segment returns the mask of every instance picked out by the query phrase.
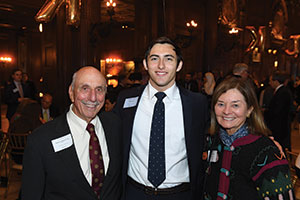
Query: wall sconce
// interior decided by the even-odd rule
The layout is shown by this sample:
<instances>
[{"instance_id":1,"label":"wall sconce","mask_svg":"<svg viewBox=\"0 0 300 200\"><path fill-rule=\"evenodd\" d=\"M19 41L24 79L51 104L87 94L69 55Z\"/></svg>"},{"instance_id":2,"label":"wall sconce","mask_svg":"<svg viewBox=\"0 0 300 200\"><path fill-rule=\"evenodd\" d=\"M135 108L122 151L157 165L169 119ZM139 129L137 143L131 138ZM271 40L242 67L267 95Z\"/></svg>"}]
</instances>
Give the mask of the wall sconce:
<instances>
[{"instance_id":1,"label":"wall sconce","mask_svg":"<svg viewBox=\"0 0 300 200\"><path fill-rule=\"evenodd\" d=\"M278 66L278 61L276 61L278 60L274 61L274 67L277 68Z\"/></svg>"},{"instance_id":2,"label":"wall sconce","mask_svg":"<svg viewBox=\"0 0 300 200\"><path fill-rule=\"evenodd\" d=\"M12 58L10 57L0 57L0 62L7 63L8 63L12 62Z\"/></svg>"},{"instance_id":3,"label":"wall sconce","mask_svg":"<svg viewBox=\"0 0 300 200\"><path fill-rule=\"evenodd\" d=\"M198 26L198 24L194 21L196 20L191 20L191 21L186 23L186 27L189 33L189 35L185 35L179 34L176 35L175 41L179 47L184 48L186 48L190 46L192 42L193 38L194 40L193 32Z\"/></svg>"},{"instance_id":4,"label":"wall sconce","mask_svg":"<svg viewBox=\"0 0 300 200\"><path fill-rule=\"evenodd\" d=\"M118 63L123 61L121 59L111 58L106 58L106 63Z\"/></svg>"},{"instance_id":5,"label":"wall sconce","mask_svg":"<svg viewBox=\"0 0 300 200\"><path fill-rule=\"evenodd\" d=\"M193 28L191 27L195 28L199 25L193 20L191 20L191 21L186 23L187 28L188 27L190 27Z\"/></svg>"},{"instance_id":6,"label":"wall sconce","mask_svg":"<svg viewBox=\"0 0 300 200\"><path fill-rule=\"evenodd\" d=\"M106 2L107 10L107 12L110 17L110 21L114 20L112 18L115 14L114 8L116 7L116 3L112 0L110 0Z\"/></svg>"},{"instance_id":7,"label":"wall sconce","mask_svg":"<svg viewBox=\"0 0 300 200\"><path fill-rule=\"evenodd\" d=\"M43 31L43 24L41 22L39 25L39 32L42 33Z\"/></svg>"},{"instance_id":8,"label":"wall sconce","mask_svg":"<svg viewBox=\"0 0 300 200\"><path fill-rule=\"evenodd\" d=\"M234 27L233 28L229 30L229 34L237 34L239 31L240 30Z\"/></svg>"}]
</instances>

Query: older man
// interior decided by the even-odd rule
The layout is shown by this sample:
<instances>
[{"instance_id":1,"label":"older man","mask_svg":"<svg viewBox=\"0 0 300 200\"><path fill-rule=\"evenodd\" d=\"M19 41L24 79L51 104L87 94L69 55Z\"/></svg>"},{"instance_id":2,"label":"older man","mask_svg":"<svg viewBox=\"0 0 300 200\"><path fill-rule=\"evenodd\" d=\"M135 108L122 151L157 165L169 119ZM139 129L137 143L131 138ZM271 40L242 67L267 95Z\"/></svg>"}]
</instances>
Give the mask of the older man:
<instances>
[{"instance_id":1,"label":"older man","mask_svg":"<svg viewBox=\"0 0 300 200\"><path fill-rule=\"evenodd\" d=\"M72 83L69 87L69 96L72 102L68 112L47 123L32 133L28 138L28 142L25 151L23 165L24 165L22 181L22 200L49 200L47 199L65 200L69 199L76 200L118 200L121 194L121 184L120 180L121 170L121 144L119 140L120 127L117 117L111 113L102 113L97 115L104 104L106 91L106 81L104 77L96 68L87 66L82 68L73 75Z\"/></svg>"},{"instance_id":2,"label":"older man","mask_svg":"<svg viewBox=\"0 0 300 200\"><path fill-rule=\"evenodd\" d=\"M41 100L41 114L42 122L45 123L52 120L59 115L58 109L52 105L53 98L51 94L47 93L45 94L44 94Z\"/></svg>"}]
</instances>

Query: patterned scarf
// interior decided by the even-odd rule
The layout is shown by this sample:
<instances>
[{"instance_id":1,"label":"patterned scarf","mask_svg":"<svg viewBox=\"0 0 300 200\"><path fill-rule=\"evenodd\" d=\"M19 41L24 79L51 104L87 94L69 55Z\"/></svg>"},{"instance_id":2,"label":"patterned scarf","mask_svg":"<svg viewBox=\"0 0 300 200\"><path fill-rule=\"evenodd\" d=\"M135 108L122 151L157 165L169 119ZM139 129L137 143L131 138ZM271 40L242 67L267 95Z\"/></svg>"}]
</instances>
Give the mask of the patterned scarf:
<instances>
[{"instance_id":1,"label":"patterned scarf","mask_svg":"<svg viewBox=\"0 0 300 200\"><path fill-rule=\"evenodd\" d=\"M223 143L227 146L231 146L233 142L237 139L245 136L248 135L248 127L246 123L232 135L228 135L228 133L222 128L220 128L220 137Z\"/></svg>"}]
</instances>

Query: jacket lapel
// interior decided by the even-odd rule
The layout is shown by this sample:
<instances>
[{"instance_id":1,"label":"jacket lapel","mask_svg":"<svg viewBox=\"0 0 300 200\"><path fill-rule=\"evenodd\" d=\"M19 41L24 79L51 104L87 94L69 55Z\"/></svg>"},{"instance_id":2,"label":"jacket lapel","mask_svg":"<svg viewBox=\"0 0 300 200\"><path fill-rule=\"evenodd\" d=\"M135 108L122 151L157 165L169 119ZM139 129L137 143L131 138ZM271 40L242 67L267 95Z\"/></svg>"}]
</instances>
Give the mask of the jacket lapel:
<instances>
[{"instance_id":1,"label":"jacket lapel","mask_svg":"<svg viewBox=\"0 0 300 200\"><path fill-rule=\"evenodd\" d=\"M129 150L131 141L132 132L134 121L135 116L139 102L141 98L141 96L146 86L144 85L142 86L137 88L136 92L134 93L129 97L126 98L137 97L138 97L138 99L136 105L132 107L127 108L123 108L124 110L123 112L127 114L124 114L125 118L121 119L123 120L123 124L129 124L129 126L124 126L125 130L124 132L125 134L123 138L125 140L124 143L126 144L125 149L125 153L130 151ZM126 100L125 98L125 100L124 103ZM128 153L127 155L129 155Z\"/></svg>"},{"instance_id":2,"label":"jacket lapel","mask_svg":"<svg viewBox=\"0 0 300 200\"><path fill-rule=\"evenodd\" d=\"M62 159L61 160L69 171L69 177L70 177L79 185L85 190L93 196L96 196L87 180L86 179L82 171L73 141L73 145L70 147L61 151L57 152L58 156ZM70 134L71 134L68 124L67 125L66 115L64 115L62 121L61 119L59 123L57 126L56 133L58 133L56 137L57 138Z\"/></svg>"},{"instance_id":3,"label":"jacket lapel","mask_svg":"<svg viewBox=\"0 0 300 200\"><path fill-rule=\"evenodd\" d=\"M189 140L191 132L192 132L192 111L193 113L192 107L192 103L190 102L190 98L188 98L188 92L184 89L182 87L178 86L180 93L182 103L183 115L184 126L185 136L186 143L187 149L188 150L190 142Z\"/></svg>"}]
</instances>

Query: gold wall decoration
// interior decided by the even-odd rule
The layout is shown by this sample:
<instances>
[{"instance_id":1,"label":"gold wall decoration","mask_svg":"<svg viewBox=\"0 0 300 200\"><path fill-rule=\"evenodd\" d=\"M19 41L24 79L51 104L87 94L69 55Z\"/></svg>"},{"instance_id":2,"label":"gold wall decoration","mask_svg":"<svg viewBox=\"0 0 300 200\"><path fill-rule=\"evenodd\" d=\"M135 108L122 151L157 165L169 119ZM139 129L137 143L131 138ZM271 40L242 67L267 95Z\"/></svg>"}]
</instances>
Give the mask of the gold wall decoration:
<instances>
[{"instance_id":1,"label":"gold wall decoration","mask_svg":"<svg viewBox=\"0 0 300 200\"><path fill-rule=\"evenodd\" d=\"M78 27L80 23L80 14L81 0L47 0L38 12L35 17L35 21L43 23L42 22L46 23L51 21L60 8L64 2L66 5L66 22L68 25L72 25L76 27Z\"/></svg>"}]
</instances>

